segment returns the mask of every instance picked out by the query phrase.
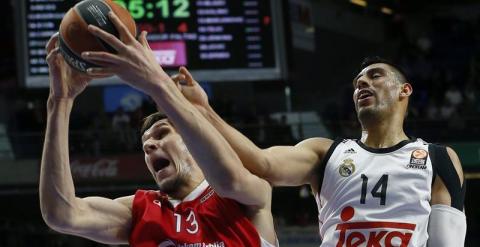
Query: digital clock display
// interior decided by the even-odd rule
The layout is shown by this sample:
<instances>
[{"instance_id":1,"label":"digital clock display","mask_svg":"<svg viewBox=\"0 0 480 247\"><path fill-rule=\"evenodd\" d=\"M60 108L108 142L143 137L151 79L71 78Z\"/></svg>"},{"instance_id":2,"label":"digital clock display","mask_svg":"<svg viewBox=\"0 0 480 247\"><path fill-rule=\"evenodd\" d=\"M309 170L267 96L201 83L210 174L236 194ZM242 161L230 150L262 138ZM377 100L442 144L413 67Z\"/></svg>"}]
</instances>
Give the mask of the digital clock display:
<instances>
[{"instance_id":1,"label":"digital clock display","mask_svg":"<svg viewBox=\"0 0 480 247\"><path fill-rule=\"evenodd\" d=\"M131 14L133 18L137 20L142 19L153 19L157 17L164 19L173 18L190 18L190 0L157 0L153 1L135 0L113 0L118 4L128 10Z\"/></svg>"},{"instance_id":2,"label":"digital clock display","mask_svg":"<svg viewBox=\"0 0 480 247\"><path fill-rule=\"evenodd\" d=\"M187 66L198 80L211 81L230 81L273 80L282 79L284 72L284 53L280 1L268 0L117 0L112 1L128 10L136 22L138 30L148 30L148 41L160 64L168 70L174 70L180 66ZM17 15L24 28L19 36L22 47L19 54L25 61L24 71L27 87L37 87L48 86L45 78L48 74L48 68L45 61L45 44L50 36L57 31L63 15L79 1L39 0L23 0L18 2L20 11ZM122 83L113 78L99 83Z\"/></svg>"}]
</instances>

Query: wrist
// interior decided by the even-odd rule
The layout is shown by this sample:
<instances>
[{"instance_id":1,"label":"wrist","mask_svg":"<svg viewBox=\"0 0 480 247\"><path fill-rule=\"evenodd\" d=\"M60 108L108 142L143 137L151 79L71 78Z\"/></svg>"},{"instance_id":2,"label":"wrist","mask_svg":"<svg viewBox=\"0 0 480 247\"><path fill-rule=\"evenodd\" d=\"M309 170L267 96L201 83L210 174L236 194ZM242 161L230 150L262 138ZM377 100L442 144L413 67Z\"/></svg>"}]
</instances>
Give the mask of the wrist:
<instances>
[{"instance_id":1,"label":"wrist","mask_svg":"<svg viewBox=\"0 0 480 247\"><path fill-rule=\"evenodd\" d=\"M155 92L167 90L169 85L171 84L175 84L171 79L165 72L161 71L154 72L151 76L146 78L145 85L149 85L146 87L150 87L148 89L149 92Z\"/></svg>"},{"instance_id":2,"label":"wrist","mask_svg":"<svg viewBox=\"0 0 480 247\"><path fill-rule=\"evenodd\" d=\"M163 78L159 78L149 84L149 88L144 92L149 95L157 105L161 105L166 102L165 101L165 100L175 98L174 95L175 95L175 91L178 91L173 81L172 82L170 78L165 79Z\"/></svg>"},{"instance_id":3,"label":"wrist","mask_svg":"<svg viewBox=\"0 0 480 247\"><path fill-rule=\"evenodd\" d=\"M59 98L51 96L50 95L47 101L47 111L50 111L48 112L58 109L66 109L68 110L72 108L74 100L73 98Z\"/></svg>"}]
</instances>

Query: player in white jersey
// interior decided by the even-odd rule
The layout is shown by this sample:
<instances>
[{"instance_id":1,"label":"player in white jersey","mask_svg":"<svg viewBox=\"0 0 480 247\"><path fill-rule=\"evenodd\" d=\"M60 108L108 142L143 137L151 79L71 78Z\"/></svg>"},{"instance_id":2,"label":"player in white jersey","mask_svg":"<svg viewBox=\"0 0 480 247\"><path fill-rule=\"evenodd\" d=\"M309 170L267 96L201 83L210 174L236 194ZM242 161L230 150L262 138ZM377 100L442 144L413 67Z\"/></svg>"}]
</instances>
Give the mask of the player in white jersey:
<instances>
[{"instance_id":1,"label":"player in white jersey","mask_svg":"<svg viewBox=\"0 0 480 247\"><path fill-rule=\"evenodd\" d=\"M180 68L180 74L175 77L182 92L187 99L196 106L215 128L221 133L234 149L249 170L277 186L290 186L310 184L317 200L319 215L320 234L322 238L322 246L426 246L447 247L463 246L466 230L466 218L463 212L465 189L462 169L458 156L451 148L426 143L419 139L409 138L402 128L407 111L409 99L413 91L412 86L398 66L379 58L364 61L360 71L353 81L353 98L358 118L362 126L363 132L361 140L343 140L335 141L324 138L312 138L303 141L294 146L277 146L266 149L261 149L221 119L209 105L206 95L185 68Z\"/></svg>"},{"instance_id":2,"label":"player in white jersey","mask_svg":"<svg viewBox=\"0 0 480 247\"><path fill-rule=\"evenodd\" d=\"M391 148L371 148L356 140L344 140L331 145L335 147L325 158L324 177L320 194L316 195L319 212L320 232L325 246L425 246L429 237L427 228L431 211L432 187L433 177L440 165L440 159L434 147L420 139L404 140ZM463 213L457 209L452 212L463 220ZM461 196L461 188L456 188L459 190L457 196ZM458 205L460 209L464 205Z\"/></svg>"}]
</instances>

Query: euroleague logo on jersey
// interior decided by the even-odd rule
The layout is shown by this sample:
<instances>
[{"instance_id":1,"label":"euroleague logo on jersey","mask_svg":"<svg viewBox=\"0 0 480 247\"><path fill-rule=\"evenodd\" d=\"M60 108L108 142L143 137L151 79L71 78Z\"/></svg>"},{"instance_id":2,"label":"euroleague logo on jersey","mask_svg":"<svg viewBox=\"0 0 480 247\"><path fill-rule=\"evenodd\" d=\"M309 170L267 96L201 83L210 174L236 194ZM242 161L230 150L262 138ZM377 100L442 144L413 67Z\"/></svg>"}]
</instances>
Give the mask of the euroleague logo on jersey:
<instances>
[{"instance_id":1,"label":"euroleague logo on jersey","mask_svg":"<svg viewBox=\"0 0 480 247\"><path fill-rule=\"evenodd\" d=\"M417 149L412 152L409 164L407 164L406 168L418 169L422 169L423 170L427 168L426 162L427 164L428 152L425 150L421 149Z\"/></svg>"},{"instance_id":2,"label":"euroleague logo on jersey","mask_svg":"<svg viewBox=\"0 0 480 247\"><path fill-rule=\"evenodd\" d=\"M373 221L357 222L346 222L353 218L355 211L353 207L347 206L341 211L341 220L346 223L337 224L336 231L339 231L338 241L335 247L341 247L379 246L392 247L394 246L407 247L410 241L417 224L415 224L396 222Z\"/></svg>"}]
</instances>

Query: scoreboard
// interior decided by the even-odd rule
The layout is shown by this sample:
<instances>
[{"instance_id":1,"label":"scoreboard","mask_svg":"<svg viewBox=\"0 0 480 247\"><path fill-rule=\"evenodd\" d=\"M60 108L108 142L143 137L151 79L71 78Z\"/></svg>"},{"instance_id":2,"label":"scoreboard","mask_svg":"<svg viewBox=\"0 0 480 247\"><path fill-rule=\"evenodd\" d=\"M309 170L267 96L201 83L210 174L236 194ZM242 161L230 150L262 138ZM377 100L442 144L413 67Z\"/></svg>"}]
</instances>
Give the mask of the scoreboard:
<instances>
[{"instance_id":1,"label":"scoreboard","mask_svg":"<svg viewBox=\"0 0 480 247\"><path fill-rule=\"evenodd\" d=\"M168 71L172 72L180 66L186 66L199 81L247 81L276 80L284 78L285 68L285 58L281 1L268 0L112 0L129 11L136 22L138 31L145 30L149 32L148 41L159 63ZM45 45L51 35L57 32L63 15L79 1L72 0L23 0L17 1L17 21L19 25L17 38L20 73L27 87L48 87L48 69L45 59ZM116 84L121 83L120 79L114 77L97 81L93 84Z\"/></svg>"}]
</instances>

